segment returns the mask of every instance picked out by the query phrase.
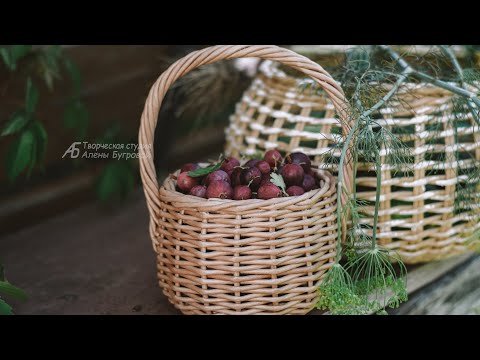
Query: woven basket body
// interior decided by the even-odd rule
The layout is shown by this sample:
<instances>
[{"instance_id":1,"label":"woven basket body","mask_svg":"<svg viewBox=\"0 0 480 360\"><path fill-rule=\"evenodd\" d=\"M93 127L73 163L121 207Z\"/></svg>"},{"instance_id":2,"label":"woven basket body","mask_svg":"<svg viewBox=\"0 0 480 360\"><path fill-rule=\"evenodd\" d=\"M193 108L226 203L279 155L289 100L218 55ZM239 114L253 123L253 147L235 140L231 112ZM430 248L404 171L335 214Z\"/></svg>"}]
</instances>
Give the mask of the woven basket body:
<instances>
[{"instance_id":1,"label":"woven basket body","mask_svg":"<svg viewBox=\"0 0 480 360\"><path fill-rule=\"evenodd\" d=\"M305 314L313 309L318 300L318 288L326 272L335 262L337 233L336 216L336 191L334 178L325 171L322 175L322 189L310 192L300 197L269 200L231 201L209 201L180 194L175 190L175 180L168 178L160 190L161 201L159 235L157 239L158 265L160 284L171 303L186 314Z\"/></svg>"},{"instance_id":2,"label":"woven basket body","mask_svg":"<svg viewBox=\"0 0 480 360\"><path fill-rule=\"evenodd\" d=\"M171 66L154 85L147 100L141 123L139 142L141 148L146 149L146 155L140 157L141 174L150 215L150 232L154 248L158 256L158 274L160 286L171 303L185 314L305 314L314 308L318 298L318 288L325 274L334 263L336 254L337 224L336 214L337 198L335 179L328 171L318 170L322 188L297 197L262 200L235 201L215 199L207 200L178 193L175 189L175 175L171 175L159 188L153 163L152 145L158 113L166 92L177 79L200 66L226 59L253 57L275 60L296 69L313 78L328 94L341 119L346 119L344 94L340 87L323 68L304 57L276 46L222 45L195 52ZM352 187L352 168L346 165L346 187Z\"/></svg>"},{"instance_id":3,"label":"woven basket body","mask_svg":"<svg viewBox=\"0 0 480 360\"><path fill-rule=\"evenodd\" d=\"M460 158L462 170L477 166L480 159L480 133L470 113L466 110L460 120L449 119L445 112L452 106L452 93L424 84L413 85L409 84L399 91L404 93L401 104L394 108L384 109L377 115L378 121L400 136L410 146L415 157L413 171L397 173L384 163L382 167L382 192L379 223L379 242L386 247L397 251L406 263L417 263L435 260L465 252L465 239L480 227L479 223L471 222L467 212L458 212L455 208L455 196L459 185L467 179L458 171ZM259 74L238 105L226 132L227 142L226 152L233 155L248 154L275 148L285 152L301 151L312 156L316 163L320 163L323 155L332 145L340 132L338 123L335 119L333 106L326 96L299 91L300 79L288 76L275 63L265 62L262 66ZM373 164L359 164L357 174L358 197L371 202L375 201L376 176ZM364 221L373 224L373 206L365 209L370 217Z\"/></svg>"}]
</instances>

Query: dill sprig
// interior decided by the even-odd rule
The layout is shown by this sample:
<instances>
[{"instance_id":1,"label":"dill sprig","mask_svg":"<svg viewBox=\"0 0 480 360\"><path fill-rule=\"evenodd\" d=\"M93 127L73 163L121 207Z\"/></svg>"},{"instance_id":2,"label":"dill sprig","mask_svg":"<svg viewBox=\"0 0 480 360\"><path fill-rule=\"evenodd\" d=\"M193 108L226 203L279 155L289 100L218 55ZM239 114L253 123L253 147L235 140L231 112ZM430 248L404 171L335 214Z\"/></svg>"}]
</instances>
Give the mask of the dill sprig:
<instances>
[{"instance_id":1,"label":"dill sprig","mask_svg":"<svg viewBox=\"0 0 480 360\"><path fill-rule=\"evenodd\" d=\"M398 307L401 303L408 300L407 285L407 271L405 266L398 255L388 250L375 246L353 261L352 261L347 269L353 273L352 278L355 285L355 292L362 300L362 307L367 309L372 312L376 312L384 310L389 307L394 308ZM399 272L396 272L392 263L397 262L399 267Z\"/></svg>"},{"instance_id":2,"label":"dill sprig","mask_svg":"<svg viewBox=\"0 0 480 360\"><path fill-rule=\"evenodd\" d=\"M362 299L356 294L354 285L351 276L342 265L337 263L333 266L326 275L319 289L320 293L319 301L317 304L317 308L321 310L329 310L332 315L357 315L362 313L361 309L363 305Z\"/></svg>"},{"instance_id":3,"label":"dill sprig","mask_svg":"<svg viewBox=\"0 0 480 360\"><path fill-rule=\"evenodd\" d=\"M382 167L387 166L386 171L409 173L414 169L415 157L406 142L410 144L418 136L413 129L406 127L392 130L388 125L387 114L398 112L407 114L414 112L408 102L415 98L415 93L409 94L411 86L402 86L407 82L426 82L451 92L458 104L445 108L445 116L454 124L445 124L436 117L426 126L432 134L443 132L446 126L455 130L456 150L453 154L441 151L436 154L435 162L440 165L446 161L459 162L468 155L476 162L473 152L460 149L458 135L458 124L465 123L465 112L470 112L478 125L480 102L479 96L480 72L468 69L463 70L448 46L433 47L422 57L416 58L410 54L400 54L386 45L352 49L347 53L345 66L334 77L340 81L350 104L350 121L353 125L348 138L333 145L323 157L325 163L338 169L338 238L336 263L320 288L320 308L330 307L333 314L386 313L386 307L396 307L407 299L407 273L405 265L397 254L378 245L378 239L382 178ZM373 204L357 200L356 177L352 194L344 187L343 166L352 160L355 177L359 158L376 176L376 192L373 215L373 227L361 220L366 214L365 207ZM480 165L458 169L457 178L463 179L457 187L455 206L463 211L478 212L480 185ZM342 247L342 219L349 219L351 225L348 231L348 240ZM318 94L321 90L313 83L307 81L302 84L303 89ZM438 143L438 135L427 138L425 143L434 150ZM472 243L480 240L480 231L471 236ZM407 62L407 58L416 60L414 68ZM349 199L343 206L340 201L343 196ZM342 265L343 254L347 257L347 265ZM444 66L451 66L450 71L445 71ZM391 61L386 60L382 55L387 55Z\"/></svg>"}]
</instances>

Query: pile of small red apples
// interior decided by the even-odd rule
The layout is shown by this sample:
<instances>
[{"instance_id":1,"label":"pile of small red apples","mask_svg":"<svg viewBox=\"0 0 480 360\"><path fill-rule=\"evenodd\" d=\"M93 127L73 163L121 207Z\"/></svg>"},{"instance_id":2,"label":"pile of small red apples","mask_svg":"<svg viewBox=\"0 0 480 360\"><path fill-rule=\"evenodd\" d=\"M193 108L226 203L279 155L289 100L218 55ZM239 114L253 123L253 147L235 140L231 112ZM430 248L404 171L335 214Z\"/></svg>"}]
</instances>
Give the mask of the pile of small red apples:
<instances>
[{"instance_id":1,"label":"pile of small red apples","mask_svg":"<svg viewBox=\"0 0 480 360\"><path fill-rule=\"evenodd\" d=\"M279 152L275 150L266 151L263 160L250 160L243 165L236 159L232 157L224 159L220 169L202 177L195 177L189 176L201 167L197 164L187 164L182 167L181 172L177 179L177 190L182 193L206 199L227 199L238 200L261 199L266 200L290 196L300 196L308 192L319 188L319 180L311 167L311 162L308 156L299 152L291 154L283 158ZM284 190L280 187L274 184L275 180L272 174L281 175L286 186Z\"/></svg>"}]
</instances>

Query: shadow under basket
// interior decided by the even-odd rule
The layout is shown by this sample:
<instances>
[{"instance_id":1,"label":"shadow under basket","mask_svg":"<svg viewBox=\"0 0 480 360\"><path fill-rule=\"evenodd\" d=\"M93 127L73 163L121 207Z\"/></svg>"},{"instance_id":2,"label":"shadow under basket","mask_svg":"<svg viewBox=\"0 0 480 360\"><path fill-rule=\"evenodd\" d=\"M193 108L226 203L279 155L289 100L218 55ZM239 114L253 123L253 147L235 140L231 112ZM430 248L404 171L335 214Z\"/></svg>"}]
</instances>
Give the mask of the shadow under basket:
<instances>
[{"instance_id":1,"label":"shadow under basket","mask_svg":"<svg viewBox=\"0 0 480 360\"><path fill-rule=\"evenodd\" d=\"M175 189L178 172L167 179L160 190L160 209L157 229L158 237L154 243L158 258L158 274L161 288L171 303L185 314L224 314L228 315L279 314L303 315L311 311L318 301L318 288L325 274L335 262L337 235L336 214L336 185L333 176L325 171L319 171L321 188L298 197L291 197L268 200L252 200L240 201L212 199L208 200L179 193Z\"/></svg>"}]
</instances>

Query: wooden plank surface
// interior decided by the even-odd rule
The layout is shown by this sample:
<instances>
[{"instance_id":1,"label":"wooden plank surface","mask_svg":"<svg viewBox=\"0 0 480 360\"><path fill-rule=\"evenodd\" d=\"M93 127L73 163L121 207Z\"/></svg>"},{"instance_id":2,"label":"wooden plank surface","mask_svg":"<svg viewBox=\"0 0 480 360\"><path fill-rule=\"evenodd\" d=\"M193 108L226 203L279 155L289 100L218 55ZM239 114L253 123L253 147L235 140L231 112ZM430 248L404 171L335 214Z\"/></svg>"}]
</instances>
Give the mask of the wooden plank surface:
<instances>
[{"instance_id":1,"label":"wooden plank surface","mask_svg":"<svg viewBox=\"0 0 480 360\"><path fill-rule=\"evenodd\" d=\"M472 259L473 255L470 253L444 260L431 263L420 266L409 272L407 288L409 294L412 294L434 282L446 274Z\"/></svg>"},{"instance_id":2,"label":"wooden plank surface","mask_svg":"<svg viewBox=\"0 0 480 360\"><path fill-rule=\"evenodd\" d=\"M126 203L110 208L104 208L94 204L85 206L32 227L10 235L0 239L0 257L10 281L26 290L31 298L25 303L15 303L14 310L19 314L177 314L176 310L168 304L157 284L155 258L148 232L148 215L142 193L139 189Z\"/></svg>"},{"instance_id":3,"label":"wooden plank surface","mask_svg":"<svg viewBox=\"0 0 480 360\"><path fill-rule=\"evenodd\" d=\"M13 234L0 238L0 259L4 264L11 282L25 289L31 295L27 303L14 303L17 314L179 314L166 300L157 284L155 258L148 234L148 215L142 192L139 188L126 203L107 208L94 204L85 205L75 210ZM480 260L476 258L473 263L471 255L430 264L412 270L409 275L409 292L414 294L410 302L398 310L397 314L420 313L474 313L480 305ZM452 274L460 267L460 272L442 279L447 274ZM320 315L317 310L311 315ZM461 264L470 263L466 268ZM428 291L422 290L427 286Z\"/></svg>"},{"instance_id":4,"label":"wooden plank surface","mask_svg":"<svg viewBox=\"0 0 480 360\"><path fill-rule=\"evenodd\" d=\"M432 283L426 287L422 287L420 291L411 296L409 302L403 305L397 310L391 313L398 315L480 315L480 257L476 256L466 256L437 264L431 264L417 270L417 272L427 277L436 272L442 272L444 276L438 281ZM449 265L453 265L456 261L457 264L456 269L449 269Z\"/></svg>"}]
</instances>

